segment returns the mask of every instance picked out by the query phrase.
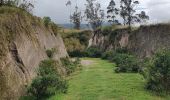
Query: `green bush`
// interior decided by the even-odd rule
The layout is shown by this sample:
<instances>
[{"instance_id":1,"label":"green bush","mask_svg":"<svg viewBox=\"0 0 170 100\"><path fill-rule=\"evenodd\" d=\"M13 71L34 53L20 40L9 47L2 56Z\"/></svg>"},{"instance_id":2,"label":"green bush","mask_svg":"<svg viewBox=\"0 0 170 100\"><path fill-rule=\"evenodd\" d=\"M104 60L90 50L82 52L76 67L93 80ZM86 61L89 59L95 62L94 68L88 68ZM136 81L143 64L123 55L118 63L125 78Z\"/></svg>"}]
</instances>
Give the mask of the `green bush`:
<instances>
[{"instance_id":1,"label":"green bush","mask_svg":"<svg viewBox=\"0 0 170 100\"><path fill-rule=\"evenodd\" d=\"M61 61L64 66L65 66L67 73L67 75L69 75L75 71L77 69L81 68L80 59L78 58L74 60L76 61L72 61L68 58L61 58Z\"/></svg>"},{"instance_id":2,"label":"green bush","mask_svg":"<svg viewBox=\"0 0 170 100\"><path fill-rule=\"evenodd\" d=\"M54 49L56 48L54 48L46 50L46 53L49 58L52 58L56 50Z\"/></svg>"},{"instance_id":3,"label":"green bush","mask_svg":"<svg viewBox=\"0 0 170 100\"><path fill-rule=\"evenodd\" d=\"M146 85L147 89L155 91L160 93L161 92L170 92L170 51L164 50L163 51L156 53L155 56L151 59L150 60L147 67L148 69L148 74L145 74L147 80L147 84Z\"/></svg>"},{"instance_id":4,"label":"green bush","mask_svg":"<svg viewBox=\"0 0 170 100\"><path fill-rule=\"evenodd\" d=\"M86 57L88 55L85 51L77 50L73 50L75 51L68 52L69 56L74 57Z\"/></svg>"},{"instance_id":5,"label":"green bush","mask_svg":"<svg viewBox=\"0 0 170 100\"><path fill-rule=\"evenodd\" d=\"M113 51L107 51L103 53L101 57L103 59L111 60L113 55Z\"/></svg>"},{"instance_id":6,"label":"green bush","mask_svg":"<svg viewBox=\"0 0 170 100\"><path fill-rule=\"evenodd\" d=\"M45 17L43 18L44 22L44 24L47 28L49 26L51 22L51 18L49 17Z\"/></svg>"},{"instance_id":7,"label":"green bush","mask_svg":"<svg viewBox=\"0 0 170 100\"><path fill-rule=\"evenodd\" d=\"M104 36L108 35L112 32L113 28L112 26L106 26L101 28L102 33Z\"/></svg>"},{"instance_id":8,"label":"green bush","mask_svg":"<svg viewBox=\"0 0 170 100\"><path fill-rule=\"evenodd\" d=\"M120 72L138 72L140 68L139 66L139 62L135 56L127 54L115 53L113 56L112 61L116 63L117 67L115 70L115 72L119 73Z\"/></svg>"},{"instance_id":9,"label":"green bush","mask_svg":"<svg viewBox=\"0 0 170 100\"><path fill-rule=\"evenodd\" d=\"M61 34L63 38L67 51L70 57L84 57L86 56L86 52L85 51L88 45L89 40L91 37L91 31L80 31L78 32L73 32L63 33Z\"/></svg>"},{"instance_id":10,"label":"green bush","mask_svg":"<svg viewBox=\"0 0 170 100\"><path fill-rule=\"evenodd\" d=\"M28 89L28 93L37 100L40 100L45 99L51 96L56 94L57 93L65 93L67 92L67 88L68 86L66 81L58 74L56 70L57 70L56 67L56 62L52 60L45 60L41 62L39 66L38 75L33 81L31 85L30 85Z\"/></svg>"},{"instance_id":11,"label":"green bush","mask_svg":"<svg viewBox=\"0 0 170 100\"><path fill-rule=\"evenodd\" d=\"M87 49L86 52L87 56L90 57L98 58L101 57L102 53L102 52L99 48L95 47L91 47Z\"/></svg>"}]
</instances>

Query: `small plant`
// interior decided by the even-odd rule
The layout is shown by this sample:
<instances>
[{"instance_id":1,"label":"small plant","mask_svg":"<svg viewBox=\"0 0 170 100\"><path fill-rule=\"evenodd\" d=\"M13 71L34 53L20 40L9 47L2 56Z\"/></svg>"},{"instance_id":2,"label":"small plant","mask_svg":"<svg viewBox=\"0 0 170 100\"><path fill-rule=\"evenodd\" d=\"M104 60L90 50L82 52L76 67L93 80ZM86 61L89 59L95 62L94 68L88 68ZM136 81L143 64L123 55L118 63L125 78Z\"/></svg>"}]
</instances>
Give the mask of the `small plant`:
<instances>
[{"instance_id":1,"label":"small plant","mask_svg":"<svg viewBox=\"0 0 170 100\"><path fill-rule=\"evenodd\" d=\"M136 57L132 55L127 54L123 54L118 53L114 54L114 55L112 59L112 61L116 63L117 67L115 70L115 72L119 73L120 72L138 72L140 68L138 64L139 64L139 63Z\"/></svg>"},{"instance_id":2,"label":"small plant","mask_svg":"<svg viewBox=\"0 0 170 100\"><path fill-rule=\"evenodd\" d=\"M81 69L81 67L82 67L80 62L82 61L78 58L75 59L75 61L72 61L68 58L61 58L61 60L62 64L66 67L67 75L69 75L75 71L77 69Z\"/></svg>"},{"instance_id":3,"label":"small plant","mask_svg":"<svg viewBox=\"0 0 170 100\"><path fill-rule=\"evenodd\" d=\"M147 66L148 70L147 72L149 73L145 74L145 77L147 80L146 88L150 90L155 91L160 93L161 92L166 92L166 93L170 92L170 51L166 50L163 50L163 51L156 53L154 57L151 59L150 60Z\"/></svg>"},{"instance_id":4,"label":"small plant","mask_svg":"<svg viewBox=\"0 0 170 100\"><path fill-rule=\"evenodd\" d=\"M98 58L101 57L102 53L102 52L99 48L95 47L91 47L87 49L86 52L87 56L90 57Z\"/></svg>"},{"instance_id":5,"label":"small plant","mask_svg":"<svg viewBox=\"0 0 170 100\"><path fill-rule=\"evenodd\" d=\"M51 22L51 18L49 17L45 17L43 18L44 22L44 24L46 27L50 27L49 26Z\"/></svg>"},{"instance_id":6,"label":"small plant","mask_svg":"<svg viewBox=\"0 0 170 100\"><path fill-rule=\"evenodd\" d=\"M101 58L104 59L111 60L113 55L113 51L107 51L103 53Z\"/></svg>"},{"instance_id":7,"label":"small plant","mask_svg":"<svg viewBox=\"0 0 170 100\"><path fill-rule=\"evenodd\" d=\"M56 68L56 62L50 59L51 60L45 60L40 63L38 72L38 76L34 79L32 83L28 89L28 93L37 100L41 100L45 98L49 98L48 97L56 94L57 93L65 93L67 92L67 88L68 86L66 81L57 73Z\"/></svg>"},{"instance_id":8,"label":"small plant","mask_svg":"<svg viewBox=\"0 0 170 100\"><path fill-rule=\"evenodd\" d=\"M56 50L57 49L54 48L46 50L46 53L49 58L52 58Z\"/></svg>"}]
</instances>

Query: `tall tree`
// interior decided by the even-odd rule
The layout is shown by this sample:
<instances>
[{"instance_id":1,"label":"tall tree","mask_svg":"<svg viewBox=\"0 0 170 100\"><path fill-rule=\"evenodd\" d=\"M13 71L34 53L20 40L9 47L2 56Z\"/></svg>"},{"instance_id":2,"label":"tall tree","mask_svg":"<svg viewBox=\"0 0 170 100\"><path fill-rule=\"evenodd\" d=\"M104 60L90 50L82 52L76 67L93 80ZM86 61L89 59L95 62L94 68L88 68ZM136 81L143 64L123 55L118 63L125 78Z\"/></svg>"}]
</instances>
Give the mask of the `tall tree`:
<instances>
[{"instance_id":1,"label":"tall tree","mask_svg":"<svg viewBox=\"0 0 170 100\"><path fill-rule=\"evenodd\" d=\"M70 17L71 22L73 22L74 26L74 28L79 30L80 28L81 21L82 17L81 15L81 11L78 11L78 7L76 5L75 10L75 11Z\"/></svg>"},{"instance_id":2,"label":"tall tree","mask_svg":"<svg viewBox=\"0 0 170 100\"><path fill-rule=\"evenodd\" d=\"M107 14L108 22L111 24L118 24L119 22L120 21L116 20L116 15L120 14L117 12L119 11L116 7L115 8L116 4L114 0L111 0L107 8L107 12L108 16Z\"/></svg>"},{"instance_id":3,"label":"tall tree","mask_svg":"<svg viewBox=\"0 0 170 100\"><path fill-rule=\"evenodd\" d=\"M0 0L0 5L1 7L4 3L4 0Z\"/></svg>"},{"instance_id":4,"label":"tall tree","mask_svg":"<svg viewBox=\"0 0 170 100\"><path fill-rule=\"evenodd\" d=\"M136 14L136 11L135 6L136 8L138 4L139 6L139 1L135 0L121 0L120 4L121 2L120 9L121 7L120 12L120 14L124 21L124 25L128 25L130 29L131 27L131 25L136 22L138 23L142 21L143 19L147 19L143 17L142 17L144 13L146 17L146 15L144 11L142 11L142 14ZM148 19L148 16L147 17Z\"/></svg>"},{"instance_id":5,"label":"tall tree","mask_svg":"<svg viewBox=\"0 0 170 100\"><path fill-rule=\"evenodd\" d=\"M101 5L97 2L95 1L97 0L86 0L87 2L88 3L84 5L86 6L85 13L86 21L88 22L93 30L97 30L95 29L99 27L102 26L104 18L104 10L101 9Z\"/></svg>"}]
</instances>

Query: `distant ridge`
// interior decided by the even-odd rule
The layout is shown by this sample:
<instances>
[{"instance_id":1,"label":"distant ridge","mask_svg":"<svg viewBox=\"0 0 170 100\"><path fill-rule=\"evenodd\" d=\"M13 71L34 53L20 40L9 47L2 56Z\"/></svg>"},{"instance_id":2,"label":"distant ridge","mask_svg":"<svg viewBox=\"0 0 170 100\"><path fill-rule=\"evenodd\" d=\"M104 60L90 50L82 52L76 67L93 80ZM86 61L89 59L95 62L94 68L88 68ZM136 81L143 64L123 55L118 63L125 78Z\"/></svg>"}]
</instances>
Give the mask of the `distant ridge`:
<instances>
[{"instance_id":1,"label":"distant ridge","mask_svg":"<svg viewBox=\"0 0 170 100\"><path fill-rule=\"evenodd\" d=\"M69 29L73 28L75 26L72 24L67 23L65 24L59 24L60 26L64 28ZM87 24L81 24L81 29L91 29L89 25ZM103 26L109 26L111 24L107 23L104 23Z\"/></svg>"}]
</instances>

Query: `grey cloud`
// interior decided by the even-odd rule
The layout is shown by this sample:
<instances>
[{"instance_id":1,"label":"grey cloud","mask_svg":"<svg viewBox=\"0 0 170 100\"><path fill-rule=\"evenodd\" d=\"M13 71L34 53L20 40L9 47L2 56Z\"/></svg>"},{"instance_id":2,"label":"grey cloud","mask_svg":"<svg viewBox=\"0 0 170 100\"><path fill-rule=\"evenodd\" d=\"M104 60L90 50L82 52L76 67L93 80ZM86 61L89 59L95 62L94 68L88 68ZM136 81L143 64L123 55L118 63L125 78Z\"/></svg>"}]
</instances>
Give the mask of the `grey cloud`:
<instances>
[{"instance_id":1,"label":"grey cloud","mask_svg":"<svg viewBox=\"0 0 170 100\"><path fill-rule=\"evenodd\" d=\"M34 11L34 14L41 17L45 16L49 16L57 23L69 23L69 18L70 12L74 10L74 7L73 7L76 1L76 0L71 0L73 5L70 9L70 7L66 7L66 5L65 5L67 0L37 0ZM150 17L150 22L156 22L169 21L170 19L170 12L167 12L167 8L169 11L170 7L170 1L168 0L139 0L141 4L140 5L138 8L136 8L138 11L143 10L145 10L148 14ZM102 5L102 9L105 9L106 12L106 8L110 0L98 0L101 4ZM84 5L86 1L84 0L77 0L80 8L83 12L84 9ZM120 0L115 0L118 5L120 2Z\"/></svg>"}]
</instances>

